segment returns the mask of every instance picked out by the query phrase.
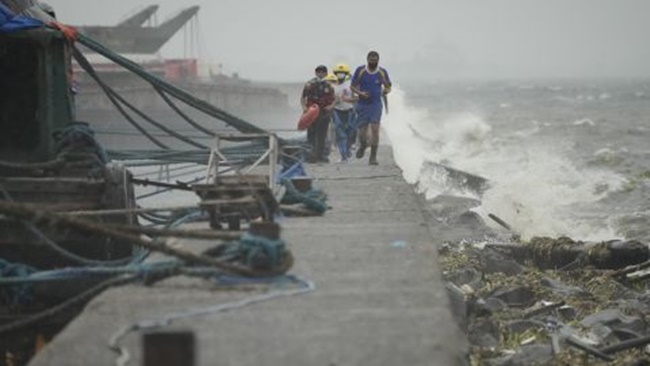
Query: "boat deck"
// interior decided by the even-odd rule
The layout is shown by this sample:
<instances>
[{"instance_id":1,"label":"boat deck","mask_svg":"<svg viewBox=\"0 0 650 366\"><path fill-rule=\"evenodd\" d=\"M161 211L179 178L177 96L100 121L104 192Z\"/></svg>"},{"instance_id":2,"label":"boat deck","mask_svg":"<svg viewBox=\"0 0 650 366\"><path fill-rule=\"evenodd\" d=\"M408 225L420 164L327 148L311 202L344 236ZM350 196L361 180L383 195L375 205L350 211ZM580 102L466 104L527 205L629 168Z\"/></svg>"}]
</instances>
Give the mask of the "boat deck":
<instances>
[{"instance_id":1,"label":"boat deck","mask_svg":"<svg viewBox=\"0 0 650 366\"><path fill-rule=\"evenodd\" d=\"M399 169L392 160L391 148L381 146L379 156L380 166L368 166L366 159L345 164L309 165L309 172L315 177L314 186L327 191L332 209L322 217L288 218L281 222L282 236L294 254L296 262L290 273L314 284L315 290L291 296L283 296L217 313L220 306L259 297L269 293L280 294L302 288L285 282L272 285L238 286L224 290L205 280L176 277L158 283L153 286L131 285L112 289L95 298L75 320L32 360L31 365L101 365L116 364L117 354L109 349L109 342L122 328L147 320L173 319L168 326L127 332L119 340L119 345L129 350L131 365L143 365L142 334L153 331L190 331L196 340L196 365L262 366L431 365L462 365L466 342L451 315L448 298L437 265L436 237L445 230L440 224L426 220L421 199L403 179ZM175 241L176 245L199 252L209 247L210 243L194 241Z\"/></svg>"}]
</instances>

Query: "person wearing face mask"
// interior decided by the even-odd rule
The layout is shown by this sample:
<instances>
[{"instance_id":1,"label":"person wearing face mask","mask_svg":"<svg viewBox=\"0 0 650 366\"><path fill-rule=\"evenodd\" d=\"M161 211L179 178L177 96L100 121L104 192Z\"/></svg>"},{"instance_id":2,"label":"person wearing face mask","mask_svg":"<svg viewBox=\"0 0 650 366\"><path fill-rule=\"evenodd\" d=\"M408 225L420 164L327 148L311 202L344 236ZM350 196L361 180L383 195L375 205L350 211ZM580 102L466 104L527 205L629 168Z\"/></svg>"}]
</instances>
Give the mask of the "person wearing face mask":
<instances>
[{"instance_id":1,"label":"person wearing face mask","mask_svg":"<svg viewBox=\"0 0 650 366\"><path fill-rule=\"evenodd\" d=\"M347 162L351 155L350 148L356 137L356 126L355 122L356 118L354 110L354 103L356 99L350 87L350 67L344 63L340 63L335 66L333 70L337 80L334 86L336 101L333 112L332 120L333 122L336 145L341 156L341 162Z\"/></svg>"},{"instance_id":2,"label":"person wearing face mask","mask_svg":"<svg viewBox=\"0 0 650 366\"><path fill-rule=\"evenodd\" d=\"M307 110L313 103L319 106L319 114L315 121L307 128L307 141L311 148L311 155L308 161L312 163L324 162L328 162L326 147L326 141L331 118L331 112L335 103L334 89L326 79L327 73L327 67L322 64L315 68L316 77L308 81L304 86L301 101L303 112Z\"/></svg>"},{"instance_id":3,"label":"person wearing face mask","mask_svg":"<svg viewBox=\"0 0 650 366\"><path fill-rule=\"evenodd\" d=\"M387 70L379 66L379 54L375 51L370 51L367 56L367 64L358 67L353 75L351 82L351 87L352 91L359 95L356 105L358 132L360 145L356 154L356 158L363 158L365 150L369 145L371 149L369 161L369 165L378 165L377 152L379 140L379 131L383 105L382 98L391 91L392 84Z\"/></svg>"},{"instance_id":4,"label":"person wearing face mask","mask_svg":"<svg viewBox=\"0 0 650 366\"><path fill-rule=\"evenodd\" d=\"M315 69L314 73L315 73L314 77L308 80L305 84L302 92L300 101L303 112L307 110L307 106L308 98L310 92L317 83L324 80L328 73L328 68L324 65L318 65Z\"/></svg>"}]
</instances>

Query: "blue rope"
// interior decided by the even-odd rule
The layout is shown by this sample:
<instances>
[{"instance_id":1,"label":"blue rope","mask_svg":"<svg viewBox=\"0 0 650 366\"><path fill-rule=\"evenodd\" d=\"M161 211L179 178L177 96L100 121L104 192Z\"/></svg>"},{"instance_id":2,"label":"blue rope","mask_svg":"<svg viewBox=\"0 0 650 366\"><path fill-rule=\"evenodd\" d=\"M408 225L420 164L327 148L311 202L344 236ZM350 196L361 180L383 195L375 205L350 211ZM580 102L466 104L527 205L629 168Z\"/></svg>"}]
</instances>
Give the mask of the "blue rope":
<instances>
[{"instance_id":1,"label":"blue rope","mask_svg":"<svg viewBox=\"0 0 650 366\"><path fill-rule=\"evenodd\" d=\"M330 207L326 204L327 196L322 190L312 189L304 193L297 190L289 178L281 178L281 184L286 188L286 192L281 201L284 204L291 204L302 203L309 209L319 214L323 214Z\"/></svg>"},{"instance_id":2,"label":"blue rope","mask_svg":"<svg viewBox=\"0 0 650 366\"><path fill-rule=\"evenodd\" d=\"M222 245L219 257L232 261L234 260L239 261L245 265L254 268L262 267L269 269L276 268L281 265L282 258L286 245L281 239L271 239L264 237L251 234L246 232L242 235L240 239Z\"/></svg>"},{"instance_id":3,"label":"blue rope","mask_svg":"<svg viewBox=\"0 0 650 366\"><path fill-rule=\"evenodd\" d=\"M0 281L10 281L13 279L22 279L37 271L35 268L22 264L11 263L0 258ZM17 305L24 305L29 303L33 298L33 289L31 286L17 285L19 286L14 285L6 289L0 289L0 293L5 297L9 297L12 304Z\"/></svg>"}]
</instances>

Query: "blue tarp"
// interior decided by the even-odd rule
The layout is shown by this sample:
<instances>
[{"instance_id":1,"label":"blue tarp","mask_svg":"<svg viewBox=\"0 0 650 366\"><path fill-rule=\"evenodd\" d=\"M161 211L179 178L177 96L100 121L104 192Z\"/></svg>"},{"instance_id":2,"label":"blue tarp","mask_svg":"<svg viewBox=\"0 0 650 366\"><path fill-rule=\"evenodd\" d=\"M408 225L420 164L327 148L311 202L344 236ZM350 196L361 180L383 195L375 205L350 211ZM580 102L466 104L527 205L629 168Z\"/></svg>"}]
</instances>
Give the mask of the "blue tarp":
<instances>
[{"instance_id":1,"label":"blue tarp","mask_svg":"<svg viewBox=\"0 0 650 366\"><path fill-rule=\"evenodd\" d=\"M23 29L41 27L45 24L38 20L20 15L15 14L4 5L0 2L0 33L6 33Z\"/></svg>"}]
</instances>

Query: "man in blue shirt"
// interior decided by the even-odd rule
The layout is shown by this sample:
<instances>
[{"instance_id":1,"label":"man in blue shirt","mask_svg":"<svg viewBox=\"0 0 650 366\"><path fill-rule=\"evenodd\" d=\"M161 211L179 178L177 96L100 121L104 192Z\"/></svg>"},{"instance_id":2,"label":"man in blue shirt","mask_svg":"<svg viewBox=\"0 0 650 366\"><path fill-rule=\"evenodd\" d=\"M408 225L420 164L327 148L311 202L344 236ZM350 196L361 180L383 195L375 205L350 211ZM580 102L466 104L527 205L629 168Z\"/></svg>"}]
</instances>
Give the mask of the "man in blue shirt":
<instances>
[{"instance_id":1,"label":"man in blue shirt","mask_svg":"<svg viewBox=\"0 0 650 366\"><path fill-rule=\"evenodd\" d=\"M353 75L351 83L351 89L358 95L359 99L356 105L358 133L360 145L356 154L357 158L363 158L366 147L370 146L371 149L369 161L369 165L377 165L377 153L379 138L380 123L383 109L382 98L390 92L392 84L389 76L387 70L379 66L379 54L375 51L370 51L367 56L367 64L358 67Z\"/></svg>"}]
</instances>

